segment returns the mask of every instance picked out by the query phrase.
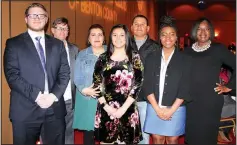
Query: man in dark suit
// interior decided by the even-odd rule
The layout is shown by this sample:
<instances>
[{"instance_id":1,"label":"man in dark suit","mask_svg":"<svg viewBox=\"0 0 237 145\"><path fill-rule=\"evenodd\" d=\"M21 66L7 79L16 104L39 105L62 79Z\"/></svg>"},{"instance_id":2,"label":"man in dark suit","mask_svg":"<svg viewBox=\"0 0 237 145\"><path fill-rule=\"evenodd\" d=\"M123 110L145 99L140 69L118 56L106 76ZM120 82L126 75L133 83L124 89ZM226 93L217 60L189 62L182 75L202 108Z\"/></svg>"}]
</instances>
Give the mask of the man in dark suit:
<instances>
[{"instance_id":1,"label":"man in dark suit","mask_svg":"<svg viewBox=\"0 0 237 145\"><path fill-rule=\"evenodd\" d=\"M74 68L75 62L78 52L79 49L74 45L68 42L67 43L67 39L69 31L69 26L67 18L61 17L59 18L58 18L53 22L51 30L54 37L64 42L64 43L66 50L71 73L69 82L65 92L63 96L64 96L64 100L66 105L67 114L65 117L66 124L65 139L65 144L74 144L74 129L72 128L73 118L73 111L75 103L75 96L76 88L74 82L73 83L74 77Z\"/></svg>"},{"instance_id":2,"label":"man in dark suit","mask_svg":"<svg viewBox=\"0 0 237 145\"><path fill-rule=\"evenodd\" d=\"M7 81L11 90L10 95L10 118L13 128L13 144L20 145L35 144L39 137L42 128L44 128L44 132L45 136L43 142L49 144L63 145L65 138L65 121L64 117L66 114L66 110L63 95L68 84L70 76L70 70L67 58L67 54L63 42L48 35L43 31L48 21L48 15L44 5L37 3L32 3L25 11L25 20L28 30L25 32L17 36L7 40L4 55L4 70Z\"/></svg>"}]
</instances>

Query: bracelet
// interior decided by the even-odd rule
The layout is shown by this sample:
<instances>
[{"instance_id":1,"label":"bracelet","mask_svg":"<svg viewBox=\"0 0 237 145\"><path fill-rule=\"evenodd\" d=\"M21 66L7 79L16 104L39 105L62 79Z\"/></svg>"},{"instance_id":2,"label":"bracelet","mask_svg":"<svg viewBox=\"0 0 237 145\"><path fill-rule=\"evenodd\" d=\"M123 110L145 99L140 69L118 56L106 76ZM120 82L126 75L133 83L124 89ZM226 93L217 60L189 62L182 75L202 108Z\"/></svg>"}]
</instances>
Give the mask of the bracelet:
<instances>
[{"instance_id":1,"label":"bracelet","mask_svg":"<svg viewBox=\"0 0 237 145\"><path fill-rule=\"evenodd\" d=\"M104 108L105 105L107 105L107 102L102 102L104 103L100 104L101 108Z\"/></svg>"}]
</instances>

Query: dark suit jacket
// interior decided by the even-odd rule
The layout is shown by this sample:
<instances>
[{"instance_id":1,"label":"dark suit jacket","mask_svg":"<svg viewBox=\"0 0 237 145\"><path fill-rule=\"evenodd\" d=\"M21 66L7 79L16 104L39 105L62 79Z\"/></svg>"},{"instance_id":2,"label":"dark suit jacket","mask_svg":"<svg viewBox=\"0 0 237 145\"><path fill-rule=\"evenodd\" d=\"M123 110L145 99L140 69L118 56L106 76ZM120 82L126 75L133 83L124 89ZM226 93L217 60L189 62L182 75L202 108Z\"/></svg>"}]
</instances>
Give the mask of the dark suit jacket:
<instances>
[{"instance_id":1,"label":"dark suit jacket","mask_svg":"<svg viewBox=\"0 0 237 145\"><path fill-rule=\"evenodd\" d=\"M25 32L13 38L7 39L4 55L4 70L7 81L11 90L10 95L10 111L9 113L10 119L21 121L43 121L46 110L39 107L35 101L40 91L44 92L45 75L41 64L40 59L34 44L28 32ZM64 98L62 97L64 93L69 80L70 74L70 69L68 64L66 51L63 42L48 35L45 35L46 62L46 69L48 76L49 93L53 93L58 99L58 102L54 102L52 106L54 113L57 118L61 118L65 116L66 112Z\"/></svg>"},{"instance_id":2,"label":"dark suit jacket","mask_svg":"<svg viewBox=\"0 0 237 145\"><path fill-rule=\"evenodd\" d=\"M187 101L191 100L189 91L191 71L191 62L189 57L181 52L177 49L175 49L174 53L168 65L165 77L164 89L163 94L162 105L167 106L172 106L172 105L176 99L177 98L183 99ZM162 54L162 50L160 50L155 53L151 53L151 54L147 56L145 65L143 89L146 97L151 94L154 93L158 104L159 97L159 93L160 73L161 60Z\"/></svg>"},{"instance_id":3,"label":"dark suit jacket","mask_svg":"<svg viewBox=\"0 0 237 145\"><path fill-rule=\"evenodd\" d=\"M71 82L72 98L72 109L74 109L75 103L76 87L73 80L74 80L74 71L76 58L79 51L78 47L75 45L70 43L66 43L68 44L69 51L70 63L70 72L71 72L70 74Z\"/></svg>"}]
</instances>

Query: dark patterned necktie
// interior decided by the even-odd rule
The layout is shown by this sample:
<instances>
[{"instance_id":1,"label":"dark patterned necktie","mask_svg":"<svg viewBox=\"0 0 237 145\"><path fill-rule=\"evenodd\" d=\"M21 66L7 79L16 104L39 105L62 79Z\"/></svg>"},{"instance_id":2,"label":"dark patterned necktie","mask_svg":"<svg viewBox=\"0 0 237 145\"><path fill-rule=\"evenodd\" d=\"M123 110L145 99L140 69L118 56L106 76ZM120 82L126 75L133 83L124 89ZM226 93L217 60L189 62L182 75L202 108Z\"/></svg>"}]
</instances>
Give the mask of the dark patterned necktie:
<instances>
[{"instance_id":1,"label":"dark patterned necktie","mask_svg":"<svg viewBox=\"0 0 237 145\"><path fill-rule=\"evenodd\" d=\"M43 48L40 42L40 39L43 37L39 36L35 38L36 40L36 48L38 52L42 66L45 74L45 90L43 91L48 92L48 80L46 68L46 62Z\"/></svg>"},{"instance_id":2,"label":"dark patterned necktie","mask_svg":"<svg viewBox=\"0 0 237 145\"><path fill-rule=\"evenodd\" d=\"M43 48L40 42L40 39L43 37L39 36L35 38L37 43L36 45L36 49L37 49L41 62L43 68L45 73L46 73L45 65L46 63L45 59L44 52Z\"/></svg>"}]
</instances>

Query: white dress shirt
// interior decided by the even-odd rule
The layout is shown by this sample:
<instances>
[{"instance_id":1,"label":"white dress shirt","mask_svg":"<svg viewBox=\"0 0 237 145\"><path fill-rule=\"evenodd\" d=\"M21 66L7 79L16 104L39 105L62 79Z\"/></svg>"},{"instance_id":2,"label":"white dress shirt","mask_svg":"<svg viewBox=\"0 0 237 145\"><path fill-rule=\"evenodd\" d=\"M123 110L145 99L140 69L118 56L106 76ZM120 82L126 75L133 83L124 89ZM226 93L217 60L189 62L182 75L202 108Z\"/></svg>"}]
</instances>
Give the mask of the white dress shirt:
<instances>
[{"instance_id":1,"label":"white dress shirt","mask_svg":"<svg viewBox=\"0 0 237 145\"><path fill-rule=\"evenodd\" d=\"M159 107L163 108L168 106L163 106L162 104L163 94L164 88L165 78L167 77L165 77L168 65L173 55L174 51L173 49L173 51L170 55L167 61L165 61L164 51L162 50L161 65L160 71L160 75L159 90L159 101L158 103Z\"/></svg>"},{"instance_id":2,"label":"white dress shirt","mask_svg":"<svg viewBox=\"0 0 237 145\"><path fill-rule=\"evenodd\" d=\"M63 96L64 96L64 101L66 101L70 99L72 99L72 95L71 84L71 78L68 83L67 87ZM67 58L69 66L70 66L70 62L69 49L67 43L68 42L64 42L66 51L67 53Z\"/></svg>"},{"instance_id":3,"label":"white dress shirt","mask_svg":"<svg viewBox=\"0 0 237 145\"><path fill-rule=\"evenodd\" d=\"M28 32L31 38L32 39L35 46L37 48L36 44L37 46L37 40L35 38L39 36L41 36L40 43L42 45L44 53L45 61L46 64L46 58L45 43L45 34L43 31L42 33L31 31L33 30L28 29ZM48 81L46 77L48 76L46 76L45 79L45 87L44 94L48 94L49 92L48 85ZM38 53L39 54L38 50L36 49ZM47 75L48 74L44 74L46 75Z\"/></svg>"}]
</instances>

